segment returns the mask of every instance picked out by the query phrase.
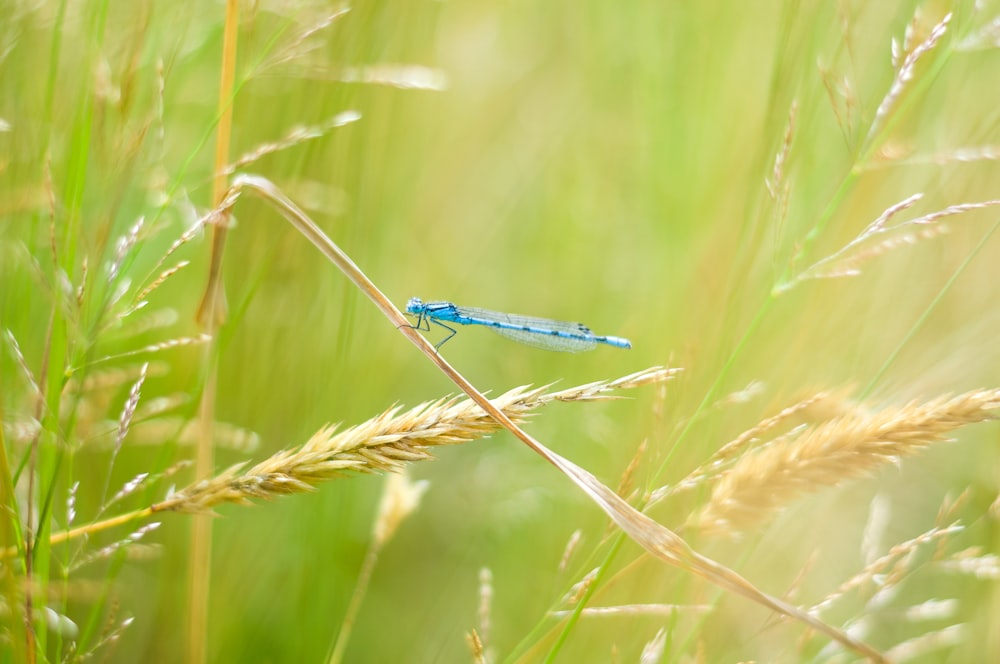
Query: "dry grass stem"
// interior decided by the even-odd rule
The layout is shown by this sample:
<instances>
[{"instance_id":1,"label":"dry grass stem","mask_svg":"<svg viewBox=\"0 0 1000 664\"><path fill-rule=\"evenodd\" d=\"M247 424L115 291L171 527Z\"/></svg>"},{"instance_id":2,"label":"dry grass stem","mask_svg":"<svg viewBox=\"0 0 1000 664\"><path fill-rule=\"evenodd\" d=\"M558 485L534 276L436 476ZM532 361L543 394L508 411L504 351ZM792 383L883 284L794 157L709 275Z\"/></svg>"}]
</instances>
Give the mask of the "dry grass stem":
<instances>
[{"instance_id":1,"label":"dry grass stem","mask_svg":"<svg viewBox=\"0 0 1000 664\"><path fill-rule=\"evenodd\" d=\"M743 457L719 479L707 505L689 520L688 525L701 530L716 532L736 532L758 524L802 495L867 474L886 464L915 453L929 445L944 440L948 434L962 426L994 418L994 410L1000 406L1000 390L980 390L951 398L943 397L921 404L915 402L869 414L859 409L806 431L794 439L782 441Z\"/></svg>"},{"instance_id":2,"label":"dry grass stem","mask_svg":"<svg viewBox=\"0 0 1000 664\"><path fill-rule=\"evenodd\" d=\"M692 604L688 605L676 604L650 603L652 604L635 604L611 606L596 606L584 608L581 612L581 616L590 617L641 616L673 617L677 612L696 613L706 613L716 608L709 604ZM572 612L565 610L552 612L553 617L562 618L567 616Z\"/></svg>"},{"instance_id":3,"label":"dry grass stem","mask_svg":"<svg viewBox=\"0 0 1000 664\"><path fill-rule=\"evenodd\" d=\"M892 166L929 165L936 165L941 166L958 163L970 163L982 161L994 161L1000 159L1000 145L986 145L982 146L963 147L926 154L912 154L912 149L899 154L883 151L879 152L881 158L864 165L864 170L869 171Z\"/></svg>"},{"instance_id":4,"label":"dry grass stem","mask_svg":"<svg viewBox=\"0 0 1000 664\"><path fill-rule=\"evenodd\" d=\"M154 511L204 512L222 503L246 503L252 498L269 498L312 490L317 485L341 476L350 471L363 472L398 471L408 463L431 458L430 449L437 446L463 443L491 434L501 427L471 400L452 398L420 405L401 413L399 408L393 408L367 422L337 433L335 427L327 426L321 429L301 448L283 451L249 469L242 470L242 464L232 467L215 477L185 488L154 507ZM673 370L657 367L613 381L593 383L546 394L544 388L517 387L492 402L515 421L523 422L530 411L553 401L585 401L615 398L605 393L611 390L629 388L667 380L675 374Z\"/></svg>"}]
</instances>

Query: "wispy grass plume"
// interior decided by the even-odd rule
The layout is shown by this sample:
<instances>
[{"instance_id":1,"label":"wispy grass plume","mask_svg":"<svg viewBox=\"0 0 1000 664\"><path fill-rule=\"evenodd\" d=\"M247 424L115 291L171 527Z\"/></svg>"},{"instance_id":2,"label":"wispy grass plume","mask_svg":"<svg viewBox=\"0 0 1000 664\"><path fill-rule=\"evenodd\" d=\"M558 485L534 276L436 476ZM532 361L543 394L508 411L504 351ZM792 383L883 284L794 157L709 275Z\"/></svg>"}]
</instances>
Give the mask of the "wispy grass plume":
<instances>
[{"instance_id":1,"label":"wispy grass plume","mask_svg":"<svg viewBox=\"0 0 1000 664\"><path fill-rule=\"evenodd\" d=\"M747 454L720 478L708 503L689 519L688 526L714 532L738 532L759 524L803 495L870 473L887 464L918 452L927 446L947 439L948 434L965 425L992 419L1000 403L1000 390L979 390L952 397L943 397L923 403L912 402L900 407L890 407L871 413L858 409L803 432L798 436Z\"/></svg>"}]
</instances>

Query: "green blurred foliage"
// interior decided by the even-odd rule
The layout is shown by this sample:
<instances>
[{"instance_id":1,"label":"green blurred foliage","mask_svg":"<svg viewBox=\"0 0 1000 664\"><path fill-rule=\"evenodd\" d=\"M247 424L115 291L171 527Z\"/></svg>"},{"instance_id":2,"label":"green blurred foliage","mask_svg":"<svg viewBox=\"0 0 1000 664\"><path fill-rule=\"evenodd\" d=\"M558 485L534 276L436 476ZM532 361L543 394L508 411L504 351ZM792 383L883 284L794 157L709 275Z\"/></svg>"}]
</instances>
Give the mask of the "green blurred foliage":
<instances>
[{"instance_id":1,"label":"green blurred foliage","mask_svg":"<svg viewBox=\"0 0 1000 664\"><path fill-rule=\"evenodd\" d=\"M530 431L614 487L643 441L649 446L636 474L644 490L677 481L732 437L813 389L847 388L880 404L999 385L996 210L954 217L948 234L874 256L855 277L804 282L776 299L771 292L797 256L791 275L841 248L888 207L920 191L926 194L907 219L955 204L1000 198L1000 167L993 159L906 164L905 159L1000 144L997 49L960 49L1000 12L995 3L933 2L922 5L922 35L948 11L956 12L942 46L922 61L873 153L866 132L894 78L889 42L901 39L918 3L812 2L362 2L306 38L333 11L326 2L246 2L241 15L232 157L354 109L362 120L270 154L241 169L270 178L310 214L400 307L412 296L563 319L580 319L599 333L629 337L635 348L566 356L514 345L483 330L461 329L444 354L480 388L496 393L520 384L587 382L667 363L687 370L665 393L642 389L613 404L562 404L535 415ZM147 223L121 273L135 287L149 279L172 242L210 205L223 3L35 3L7 0L0 37L0 326L12 332L37 376L48 342L57 351L42 391L57 396L65 375L103 357L200 331L194 320L208 265L209 238L199 236L175 255L192 263L152 294L147 311L172 310L175 323L135 335L104 316L117 285L104 278L118 240L142 216ZM442 451L411 471L431 481L430 493L382 554L348 651L347 661L469 661L464 634L477 625L478 570L489 566L494 578L491 652L504 659L606 551L603 516L564 478L506 436ZM224 261L230 318L220 334L217 418L261 435L253 460L303 442L325 422L358 423L398 403L411 405L455 391L333 268L266 205L250 197L239 202ZM224 507L214 526L209 661L315 661L325 655L341 623L368 541L382 479L352 476L318 491L250 508ZM881 491L893 506L885 547L929 529L943 497L971 488L964 545L997 551L996 523L983 515L998 491L996 431L984 426L876 478L807 499L741 542L695 541L766 589L780 595L810 561L803 602L815 601L864 566L858 547L872 497ZM170 514L145 541L160 545L155 559L102 561L69 578L95 579L96 588L58 608L82 626L136 616L110 655L116 661L182 660L189 519ZM634 660L661 625L672 628L665 662L704 651L708 661L796 659L797 626L768 626L766 613L727 597L711 617L593 619L577 626L561 654L562 661ZM140 472L160 472L193 452L175 440L125 447L108 479L109 450L49 437L53 512L61 510L75 481L80 523L96 518L106 483L112 492ZM598 604L716 601L713 588L645 560L600 595ZM179 414L194 418L205 375L204 351L190 346L157 353L167 370L147 378L142 398L187 394ZM983 615L996 615L996 589L969 584L953 588L969 628L952 661L1000 653ZM31 417L33 397L9 347L0 354L3 423ZM783 168L787 205L767 195L794 103L794 133ZM87 264L87 288L79 316L57 305L63 281L80 284ZM556 571L567 539L579 528L586 539L569 572ZM191 479L183 472L128 502L138 508ZM653 512L667 526L679 526L695 503L680 501ZM747 403L697 410L755 383L763 386ZM908 635L887 618L871 641L887 648ZM219 449L218 469L247 459L247 452ZM52 662L67 655L68 642L52 637L47 644ZM131 381L115 392L107 417L117 418ZM9 459L16 468L27 452L7 434ZM943 591L916 582L914 603ZM124 536L117 532L85 543L91 551ZM627 545L614 570L639 556Z\"/></svg>"}]
</instances>

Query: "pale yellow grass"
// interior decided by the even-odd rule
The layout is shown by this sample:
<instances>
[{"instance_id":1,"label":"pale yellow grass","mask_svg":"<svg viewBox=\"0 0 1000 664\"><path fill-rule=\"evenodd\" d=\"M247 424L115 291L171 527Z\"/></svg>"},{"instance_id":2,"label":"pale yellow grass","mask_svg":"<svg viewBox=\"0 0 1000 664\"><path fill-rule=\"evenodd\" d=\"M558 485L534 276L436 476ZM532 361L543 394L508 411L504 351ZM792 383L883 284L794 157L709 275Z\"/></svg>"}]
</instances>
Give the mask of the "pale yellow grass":
<instances>
[{"instance_id":1,"label":"pale yellow grass","mask_svg":"<svg viewBox=\"0 0 1000 664\"><path fill-rule=\"evenodd\" d=\"M242 464L231 467L215 477L196 483L175 493L153 507L153 511L202 512L222 503L245 503L254 498L272 498L282 495L310 491L317 485L352 471L366 473L398 470L408 463L430 458L432 447L462 443L486 436L501 427L472 400L452 398L419 405L401 413L399 408L393 408L370 420L337 433L335 426L324 426L299 448L281 451L245 471ZM495 399L494 404L515 421L523 422L530 410L554 401L587 401L616 398L606 392L668 380L677 371L655 367L612 381L601 381L554 392L546 392L546 388L517 387Z\"/></svg>"},{"instance_id":2,"label":"pale yellow grass","mask_svg":"<svg viewBox=\"0 0 1000 664\"><path fill-rule=\"evenodd\" d=\"M923 403L914 402L873 412L859 408L804 431L800 435L782 440L748 453L719 478L707 504L690 518L687 525L701 530L715 532L737 532L759 524L802 495L869 473L904 456L911 455L934 443L945 440L950 433L962 426L995 418L994 412L1000 405L1000 390L979 390L952 397L942 397Z\"/></svg>"}]
</instances>

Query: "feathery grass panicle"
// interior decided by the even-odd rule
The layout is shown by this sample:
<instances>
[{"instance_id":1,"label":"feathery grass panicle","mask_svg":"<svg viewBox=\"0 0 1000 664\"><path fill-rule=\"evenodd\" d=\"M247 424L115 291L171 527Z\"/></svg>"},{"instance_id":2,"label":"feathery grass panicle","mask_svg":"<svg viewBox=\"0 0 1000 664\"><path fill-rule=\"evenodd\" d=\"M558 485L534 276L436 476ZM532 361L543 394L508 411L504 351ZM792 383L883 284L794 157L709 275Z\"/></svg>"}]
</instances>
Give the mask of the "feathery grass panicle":
<instances>
[{"instance_id":1,"label":"feathery grass panicle","mask_svg":"<svg viewBox=\"0 0 1000 664\"><path fill-rule=\"evenodd\" d=\"M968 631L967 625L962 624L954 624L941 629L929 632L896 645L887 652L887 657L893 662L900 664L907 662L932 652L954 647L964 642Z\"/></svg>"},{"instance_id":2,"label":"feathery grass panicle","mask_svg":"<svg viewBox=\"0 0 1000 664\"><path fill-rule=\"evenodd\" d=\"M132 300L132 305L122 313L118 318L124 318L147 305L149 295L170 278L189 265L190 261L186 260L182 260L170 267L165 269L146 286L137 293Z\"/></svg>"},{"instance_id":3,"label":"feathery grass panicle","mask_svg":"<svg viewBox=\"0 0 1000 664\"><path fill-rule=\"evenodd\" d=\"M565 547L557 568L559 573L565 572L571 559L573 558L583 538L583 531L576 528L570 536Z\"/></svg>"},{"instance_id":4,"label":"feathery grass panicle","mask_svg":"<svg viewBox=\"0 0 1000 664\"><path fill-rule=\"evenodd\" d=\"M111 543L95 551L88 553L73 560L69 568L70 573L76 571L99 560L107 559L118 552L133 546L150 533L158 529L161 524L154 521L140 527L122 539Z\"/></svg>"},{"instance_id":5,"label":"feathery grass panicle","mask_svg":"<svg viewBox=\"0 0 1000 664\"><path fill-rule=\"evenodd\" d=\"M916 218L890 224L891 219L900 212L912 206L922 198L923 193L917 193L889 207L852 240L834 253L819 260L776 289L777 293L785 292L805 280L858 276L861 272L860 265L901 246L911 245L921 240L934 238L945 233L948 227L938 224L940 219L1000 205L1000 200L991 200L953 205Z\"/></svg>"},{"instance_id":6,"label":"feathery grass panicle","mask_svg":"<svg viewBox=\"0 0 1000 664\"><path fill-rule=\"evenodd\" d=\"M425 480L414 482L408 478L404 468L403 472L390 475L386 480L372 530L372 536L361 567L357 575L357 580L350 601L341 621L340 629L332 646L328 660L328 664L337 664L342 660L373 573L383 548L406 518L417 509L423 495L429 486L429 482Z\"/></svg>"},{"instance_id":7,"label":"feathery grass panicle","mask_svg":"<svg viewBox=\"0 0 1000 664\"><path fill-rule=\"evenodd\" d=\"M660 628L653 637L645 644L640 656L640 664L656 664L662 661L662 657L667 643L667 632L665 628Z\"/></svg>"},{"instance_id":8,"label":"feathery grass panicle","mask_svg":"<svg viewBox=\"0 0 1000 664\"><path fill-rule=\"evenodd\" d=\"M342 83L361 83L391 87L408 90L446 91L449 86L449 76L445 70L417 64L395 64L384 63L360 67L344 67L337 76Z\"/></svg>"},{"instance_id":9,"label":"feathery grass panicle","mask_svg":"<svg viewBox=\"0 0 1000 664\"><path fill-rule=\"evenodd\" d=\"M148 365L144 364L141 368L137 379L131 388L122 409L118 422L113 446L109 461L102 498L102 502L106 499L116 459L129 432L130 425L140 399L142 386L145 380ZM107 505L102 505L102 511Z\"/></svg>"},{"instance_id":10,"label":"feathery grass panicle","mask_svg":"<svg viewBox=\"0 0 1000 664\"><path fill-rule=\"evenodd\" d=\"M100 638L88 649L77 656L80 661L86 661L92 658L99 652L103 651L107 657L107 651L115 646L127 630L133 623L136 618L129 616L117 622L117 610L109 616L108 621Z\"/></svg>"},{"instance_id":11,"label":"feathery grass panicle","mask_svg":"<svg viewBox=\"0 0 1000 664\"><path fill-rule=\"evenodd\" d=\"M109 321L106 330L113 333L116 339L128 339L152 331L169 327L177 323L180 317L176 309L166 307L147 312L140 316L129 318L136 312L147 305L141 303L139 307L123 311L116 319ZM143 303L149 303L143 299Z\"/></svg>"},{"instance_id":12,"label":"feathery grass panicle","mask_svg":"<svg viewBox=\"0 0 1000 664\"><path fill-rule=\"evenodd\" d=\"M236 160L226 166L221 173L225 175L232 175L238 170L255 162L263 157L324 136L331 130L361 120L361 113L355 110L348 110L340 112L322 124L310 127L301 126L294 128L284 137L275 142L263 143L252 150L243 154Z\"/></svg>"},{"instance_id":13,"label":"feathery grass panicle","mask_svg":"<svg viewBox=\"0 0 1000 664\"><path fill-rule=\"evenodd\" d=\"M994 412L1000 405L1000 390L979 390L952 397L943 397L921 404L915 402L869 414L859 409L806 431L796 438L778 443L744 456L720 478L708 503L688 521L688 526L710 532L737 532L761 523L778 510L804 494L870 473L881 466L917 452L929 445L944 440L949 433L965 425L995 418Z\"/></svg>"},{"instance_id":14,"label":"feathery grass panicle","mask_svg":"<svg viewBox=\"0 0 1000 664\"><path fill-rule=\"evenodd\" d=\"M419 405L401 413L397 406L366 422L337 433L334 426L325 426L300 448L282 451L244 471L244 464L233 466L214 478L199 482L176 493L153 507L154 511L202 512L222 503L247 503L252 498L269 498L312 490L316 485L341 476L350 471L366 473L399 470L408 463L431 458L430 448L467 442L494 433L500 426L471 400L452 398ZM546 394L544 388L517 387L495 399L494 403L516 422L523 422L531 410L553 401L586 401L616 398L605 393L611 390L635 387L670 379L676 372L670 369L656 367L609 382L597 382Z\"/></svg>"},{"instance_id":15,"label":"feathery grass panicle","mask_svg":"<svg viewBox=\"0 0 1000 664\"><path fill-rule=\"evenodd\" d=\"M775 157L770 178L765 177L765 186L772 200L779 204L779 214L776 218L780 221L784 219L784 214L787 210L787 200L790 189L790 185L786 178L785 165L788 159L795 131L798 112L798 100L793 100L789 111L787 123L782 144Z\"/></svg>"},{"instance_id":16,"label":"feathery grass panicle","mask_svg":"<svg viewBox=\"0 0 1000 664\"><path fill-rule=\"evenodd\" d=\"M129 228L128 232L117 240L115 254L114 258L108 268L107 280L110 284L116 280L121 269L132 248L136 246L140 234L143 228L145 221L144 217L140 216L134 224Z\"/></svg>"},{"instance_id":17,"label":"feathery grass panicle","mask_svg":"<svg viewBox=\"0 0 1000 664\"><path fill-rule=\"evenodd\" d=\"M488 567L483 567L479 570L478 579L478 597L477 622L478 626L476 630L480 638L484 653L489 653L492 633L492 620L494 589L493 571ZM489 661L494 658L488 657Z\"/></svg>"},{"instance_id":18,"label":"feathery grass panicle","mask_svg":"<svg viewBox=\"0 0 1000 664\"><path fill-rule=\"evenodd\" d=\"M626 500L630 500L635 490L635 476L645 455L649 443L644 439L638 446L634 455L622 473L616 492Z\"/></svg>"},{"instance_id":19,"label":"feathery grass panicle","mask_svg":"<svg viewBox=\"0 0 1000 664\"><path fill-rule=\"evenodd\" d=\"M957 51L965 51L990 50L1000 48L1000 16L995 15L991 17L979 10L977 18L987 18L987 21L977 28L970 30L967 35L952 47Z\"/></svg>"},{"instance_id":20,"label":"feathery grass panicle","mask_svg":"<svg viewBox=\"0 0 1000 664\"><path fill-rule=\"evenodd\" d=\"M206 333L203 333L188 337L181 337L170 339L152 344L136 349L113 355L108 355L97 359L90 362L88 366L137 355L145 353L153 353L180 347L204 344L211 340L212 336ZM74 373L82 367L74 367L68 370L70 373Z\"/></svg>"},{"instance_id":21,"label":"feathery grass panicle","mask_svg":"<svg viewBox=\"0 0 1000 664\"><path fill-rule=\"evenodd\" d=\"M908 25L903 46L900 48L895 40L892 41L893 49L893 66L897 68L896 75L890 88L877 109L868 133L868 141L873 140L882 129L886 119L903 93L908 83L914 78L917 65L921 58L933 49L944 35L953 14L949 13L937 24L933 27L925 40L911 47L918 15L914 16L914 21ZM901 57L904 52L905 56Z\"/></svg>"},{"instance_id":22,"label":"feathery grass panicle","mask_svg":"<svg viewBox=\"0 0 1000 664\"><path fill-rule=\"evenodd\" d=\"M963 551L939 563L940 567L949 572L971 575L980 580L987 580L1000 581L1000 556L993 554L982 554L981 548L975 547L972 549Z\"/></svg>"},{"instance_id":23,"label":"feathery grass panicle","mask_svg":"<svg viewBox=\"0 0 1000 664\"><path fill-rule=\"evenodd\" d=\"M344 5L323 16L290 37L286 43L278 45L269 56L256 67L254 74L259 75L275 67L301 59L310 53L319 49L321 45L318 40L310 41L312 37L329 27L337 20L351 11L351 6Z\"/></svg>"},{"instance_id":24,"label":"feathery grass panicle","mask_svg":"<svg viewBox=\"0 0 1000 664\"><path fill-rule=\"evenodd\" d=\"M561 604L570 606L574 606L582 600L588 591L596 581L600 568L594 568L582 577L581 580L574 584L561 599Z\"/></svg>"},{"instance_id":25,"label":"feathery grass panicle","mask_svg":"<svg viewBox=\"0 0 1000 664\"><path fill-rule=\"evenodd\" d=\"M142 445L147 446L162 445L166 440L185 447L196 445L199 423L195 420L179 417L156 417L139 421L133 421L129 438L130 446ZM215 420L211 425L213 440L218 448L247 453L254 453L260 447L260 437L257 432L222 421ZM110 445L112 429L98 426L94 435L86 440L87 446L96 449L103 449Z\"/></svg>"},{"instance_id":26,"label":"feathery grass panicle","mask_svg":"<svg viewBox=\"0 0 1000 664\"><path fill-rule=\"evenodd\" d=\"M661 487L650 493L649 506L655 505L667 497L695 488L717 477L751 447L760 443L762 436L788 420L813 407L818 403L832 397L830 392L820 392L801 400L783 409L776 414L761 421L718 449L707 462L698 467L677 483ZM799 429L792 429L793 434Z\"/></svg>"},{"instance_id":27,"label":"feathery grass panicle","mask_svg":"<svg viewBox=\"0 0 1000 664\"><path fill-rule=\"evenodd\" d=\"M397 529L406 518L419 507L422 497L431 484L427 480L413 481L404 473L392 474L386 479L386 483L373 526L373 541L375 546L381 547L392 538Z\"/></svg>"},{"instance_id":28,"label":"feathery grass panicle","mask_svg":"<svg viewBox=\"0 0 1000 664\"><path fill-rule=\"evenodd\" d=\"M113 367L102 368L91 371L81 378L74 376L68 380L63 390L63 399L78 394L89 396L96 392L106 392L115 390L130 381L134 382L144 370L147 377L164 376L169 370L169 365L164 362L152 361L139 364L129 364Z\"/></svg>"},{"instance_id":29,"label":"feathery grass panicle","mask_svg":"<svg viewBox=\"0 0 1000 664\"><path fill-rule=\"evenodd\" d=\"M466 635L466 641L473 660L476 664L487 664L487 659L482 640L476 630L472 628Z\"/></svg>"},{"instance_id":30,"label":"feathery grass panicle","mask_svg":"<svg viewBox=\"0 0 1000 664\"><path fill-rule=\"evenodd\" d=\"M836 73L828 67L821 64L819 68L820 77L827 95L827 99L839 127L843 135L853 142L853 138L856 133L859 122L859 105L856 90L851 78L844 74Z\"/></svg>"},{"instance_id":31,"label":"feathery grass panicle","mask_svg":"<svg viewBox=\"0 0 1000 664\"><path fill-rule=\"evenodd\" d=\"M44 396L33 373L26 360L16 338L10 329L4 329L5 335L10 351L29 386L33 399L44 402Z\"/></svg>"},{"instance_id":32,"label":"feathery grass panicle","mask_svg":"<svg viewBox=\"0 0 1000 664\"><path fill-rule=\"evenodd\" d=\"M141 393L141 389L147 375L148 364L143 364L140 369L139 376L131 388L122 410L118 423L114 446L111 461L113 463L122 446L125 438L128 434L130 425L139 403Z\"/></svg>"},{"instance_id":33,"label":"feathery grass panicle","mask_svg":"<svg viewBox=\"0 0 1000 664\"><path fill-rule=\"evenodd\" d=\"M866 565L863 569L846 581L809 609L810 613L817 616L826 611L843 597L852 591L873 583L877 577L886 578L890 576L888 570L898 568L901 560L905 571L906 563L915 551L924 546L934 542L942 542L964 530L964 526L953 524L949 526L936 526L915 537L892 546L887 553Z\"/></svg>"}]
</instances>

